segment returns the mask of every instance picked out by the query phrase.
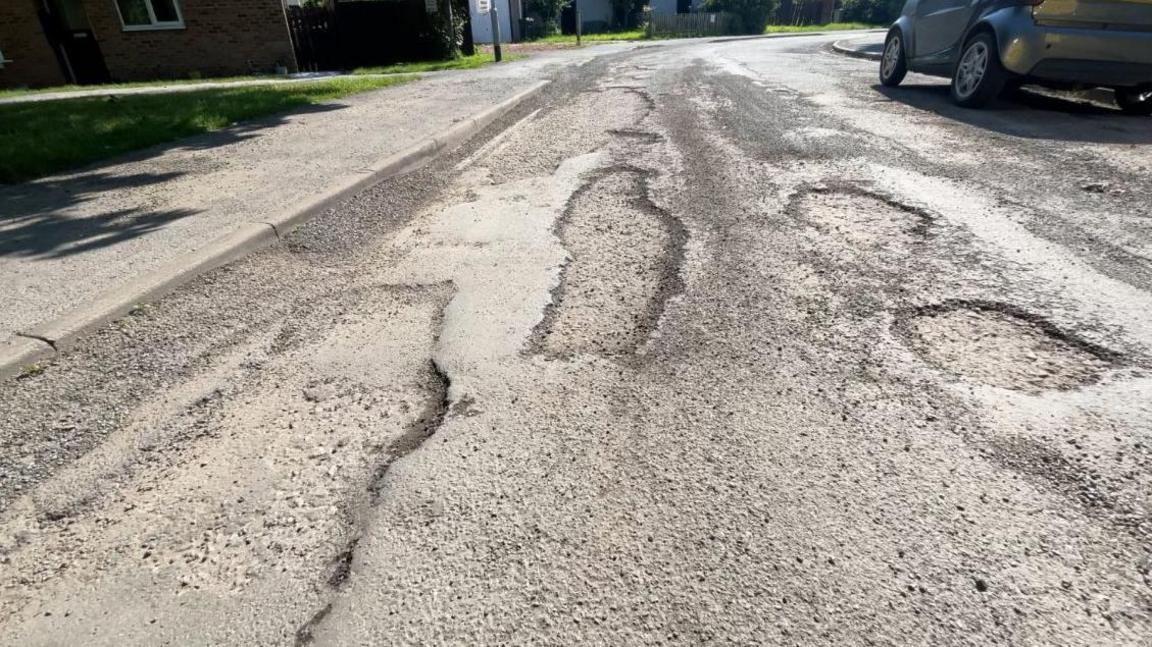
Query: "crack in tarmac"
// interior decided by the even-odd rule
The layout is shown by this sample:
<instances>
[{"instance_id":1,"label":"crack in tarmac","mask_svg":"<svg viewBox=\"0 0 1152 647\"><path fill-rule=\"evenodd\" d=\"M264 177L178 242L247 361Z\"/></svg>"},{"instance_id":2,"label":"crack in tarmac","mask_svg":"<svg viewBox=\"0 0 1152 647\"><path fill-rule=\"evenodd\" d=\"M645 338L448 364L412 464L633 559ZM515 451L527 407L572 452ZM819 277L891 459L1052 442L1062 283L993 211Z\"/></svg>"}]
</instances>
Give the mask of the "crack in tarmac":
<instances>
[{"instance_id":1,"label":"crack in tarmac","mask_svg":"<svg viewBox=\"0 0 1152 647\"><path fill-rule=\"evenodd\" d=\"M378 501L390 469L395 463L417 450L435 434L451 411L451 404L448 394L452 381L433 356L428 361L429 381L431 385L429 397L422 412L416 420L409 424L402 434L392 439L384 453L385 458L374 468L367 489L371 500L362 504L353 516L356 520L355 528L347 545L330 565L330 573L326 581L329 591L329 600L295 632L295 646L302 647L311 644L316 630L331 612L335 598L343 588L351 574L352 563L372 509ZM434 348L442 330L444 318L444 307L440 307L435 326L437 331L432 344ZM406 286L413 289L426 286ZM449 296L444 305L452 300Z\"/></svg>"}]
</instances>

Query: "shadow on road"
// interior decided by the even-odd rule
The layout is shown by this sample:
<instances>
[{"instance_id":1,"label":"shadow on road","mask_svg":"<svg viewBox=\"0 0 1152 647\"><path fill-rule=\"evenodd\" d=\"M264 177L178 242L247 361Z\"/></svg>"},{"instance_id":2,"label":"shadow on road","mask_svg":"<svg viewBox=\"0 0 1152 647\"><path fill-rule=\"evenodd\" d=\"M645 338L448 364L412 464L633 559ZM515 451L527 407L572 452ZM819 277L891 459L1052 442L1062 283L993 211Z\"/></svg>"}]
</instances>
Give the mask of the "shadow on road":
<instances>
[{"instance_id":1,"label":"shadow on road","mask_svg":"<svg viewBox=\"0 0 1152 647\"><path fill-rule=\"evenodd\" d=\"M909 106L976 127L1006 135L1034 139L1106 144L1152 144L1152 118L1126 115L1115 109L1102 107L1088 102L1049 96L1026 88L1008 93L991 107L978 110L962 108L953 104L949 95L949 86L945 84L907 85L891 88L877 84L872 87L882 95Z\"/></svg>"}]
</instances>

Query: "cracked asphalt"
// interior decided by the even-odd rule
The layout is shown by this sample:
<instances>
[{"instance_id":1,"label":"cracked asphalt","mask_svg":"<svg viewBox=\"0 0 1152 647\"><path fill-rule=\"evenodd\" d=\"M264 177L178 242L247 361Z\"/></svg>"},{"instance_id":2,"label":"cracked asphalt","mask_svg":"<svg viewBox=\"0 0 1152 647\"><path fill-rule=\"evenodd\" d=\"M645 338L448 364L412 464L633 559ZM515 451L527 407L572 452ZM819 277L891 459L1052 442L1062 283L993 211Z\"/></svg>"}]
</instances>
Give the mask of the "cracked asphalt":
<instances>
[{"instance_id":1,"label":"cracked asphalt","mask_svg":"<svg viewBox=\"0 0 1152 647\"><path fill-rule=\"evenodd\" d=\"M1152 619L1152 122L1100 107L1026 91L983 113L951 107L943 81L913 76L898 90L877 87L874 64L833 55L826 37L719 42L689 41L614 53L561 71L548 89L462 148L411 174L381 183L294 232L280 245L211 273L93 334L36 374L0 383L0 645L297 645L408 644L1151 645Z\"/></svg>"}]
</instances>

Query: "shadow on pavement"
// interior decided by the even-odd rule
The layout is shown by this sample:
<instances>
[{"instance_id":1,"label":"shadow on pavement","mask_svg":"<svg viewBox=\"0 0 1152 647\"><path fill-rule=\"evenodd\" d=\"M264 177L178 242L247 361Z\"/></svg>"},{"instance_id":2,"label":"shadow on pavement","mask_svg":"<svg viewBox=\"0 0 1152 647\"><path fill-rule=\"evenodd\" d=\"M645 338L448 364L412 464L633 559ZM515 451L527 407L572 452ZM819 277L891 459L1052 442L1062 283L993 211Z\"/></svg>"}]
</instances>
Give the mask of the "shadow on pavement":
<instances>
[{"instance_id":1,"label":"shadow on pavement","mask_svg":"<svg viewBox=\"0 0 1152 647\"><path fill-rule=\"evenodd\" d=\"M200 151L220 148L259 136L259 131L281 125L291 116L344 109L346 104L331 103L303 106L275 115L249 120L228 128L152 146L98 163L95 170L66 173L24 183L0 185L0 258L50 259L66 257L119 244L160 229L174 222L198 214L201 210L156 208L150 204L157 194L155 190L145 192L138 198L132 195L133 190L167 183L189 174L179 159L169 163L163 156L172 151ZM102 199L104 194L111 194L107 206L84 204Z\"/></svg>"},{"instance_id":2,"label":"shadow on pavement","mask_svg":"<svg viewBox=\"0 0 1152 647\"><path fill-rule=\"evenodd\" d=\"M190 210L156 210L126 208L90 216L67 215L70 208L92 199L101 193L128 189L161 183L179 177L182 173L140 174L121 176L93 173L69 177L59 182L41 182L3 187L0 192L5 208L0 215L0 257L59 258L114 245L158 229L172 222L197 213Z\"/></svg>"},{"instance_id":3,"label":"shadow on pavement","mask_svg":"<svg viewBox=\"0 0 1152 647\"><path fill-rule=\"evenodd\" d=\"M1084 101L1060 98L1038 93L1027 88L1005 93L1004 97L987 109L966 109L953 104L949 95L949 86L945 84L907 85L891 88L877 84L872 87L879 93L895 101L963 123L1002 134L1023 138L1106 144L1152 144L1152 118L1126 115L1116 109L1106 108Z\"/></svg>"}]
</instances>

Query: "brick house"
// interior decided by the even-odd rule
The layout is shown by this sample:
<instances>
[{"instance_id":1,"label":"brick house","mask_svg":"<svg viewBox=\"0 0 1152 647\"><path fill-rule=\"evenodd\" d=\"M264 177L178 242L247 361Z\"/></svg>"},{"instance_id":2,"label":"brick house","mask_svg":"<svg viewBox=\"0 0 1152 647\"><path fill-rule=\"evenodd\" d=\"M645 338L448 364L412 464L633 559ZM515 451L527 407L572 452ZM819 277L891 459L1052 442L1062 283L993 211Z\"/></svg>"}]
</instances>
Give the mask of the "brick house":
<instances>
[{"instance_id":1,"label":"brick house","mask_svg":"<svg viewBox=\"0 0 1152 647\"><path fill-rule=\"evenodd\" d=\"M281 66L293 72L296 66L283 0L0 0L0 88L100 82L229 75L272 71Z\"/></svg>"}]
</instances>

